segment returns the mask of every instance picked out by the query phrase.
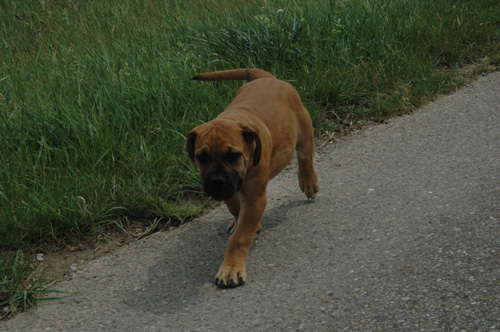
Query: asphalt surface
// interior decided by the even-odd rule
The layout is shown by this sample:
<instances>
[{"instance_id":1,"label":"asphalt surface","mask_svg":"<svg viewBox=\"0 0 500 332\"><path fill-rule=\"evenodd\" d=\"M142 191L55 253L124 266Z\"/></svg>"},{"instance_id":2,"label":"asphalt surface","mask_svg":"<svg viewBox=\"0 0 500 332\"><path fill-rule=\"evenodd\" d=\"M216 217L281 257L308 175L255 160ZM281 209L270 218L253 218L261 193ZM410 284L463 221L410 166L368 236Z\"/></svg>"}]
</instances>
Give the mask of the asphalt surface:
<instances>
[{"instance_id":1,"label":"asphalt surface","mask_svg":"<svg viewBox=\"0 0 500 332\"><path fill-rule=\"evenodd\" d=\"M268 205L263 221L263 230L254 243L247 263L248 277L246 286L225 290L217 289L212 282L222 258L228 236L225 231L231 219L224 206L173 231L155 234L113 254L91 262L75 273L72 279L58 284L57 289L78 293L65 301L47 301L30 311L0 324L0 331L488 331L500 331L500 73L496 72L486 76L455 94L441 98L411 115L394 119L385 124L369 128L338 143L330 145L318 154L316 163L322 189L315 200L308 202L299 190L295 166L291 166L269 184Z\"/></svg>"}]
</instances>

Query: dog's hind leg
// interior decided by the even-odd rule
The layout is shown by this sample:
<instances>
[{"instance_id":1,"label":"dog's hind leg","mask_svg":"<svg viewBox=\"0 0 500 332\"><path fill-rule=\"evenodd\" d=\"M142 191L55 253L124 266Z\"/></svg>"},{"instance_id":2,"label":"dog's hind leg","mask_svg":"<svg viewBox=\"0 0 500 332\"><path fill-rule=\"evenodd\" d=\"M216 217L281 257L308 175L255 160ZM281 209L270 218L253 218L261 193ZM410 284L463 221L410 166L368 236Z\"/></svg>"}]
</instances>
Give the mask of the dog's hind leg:
<instances>
[{"instance_id":1,"label":"dog's hind leg","mask_svg":"<svg viewBox=\"0 0 500 332\"><path fill-rule=\"evenodd\" d=\"M314 198L317 191L319 191L318 177L314 167L313 156L315 147L314 146L314 138L312 122L307 111L304 108L305 115L300 122L296 148L298 163L298 173L299 185L301 189L305 194L307 198Z\"/></svg>"},{"instance_id":2,"label":"dog's hind leg","mask_svg":"<svg viewBox=\"0 0 500 332\"><path fill-rule=\"evenodd\" d=\"M238 194L239 193L237 193L227 200L225 202L228 209L233 216L233 218L227 230L228 234L232 234L236 228L238 221L240 209L240 198ZM257 233L260 233L262 227L260 223L257 230Z\"/></svg>"},{"instance_id":3,"label":"dog's hind leg","mask_svg":"<svg viewBox=\"0 0 500 332\"><path fill-rule=\"evenodd\" d=\"M314 198L317 191L319 191L318 177L313 165L312 155L307 157L303 155L299 152L297 152L298 163L299 167L298 173L299 183L300 188L305 194L307 198Z\"/></svg>"},{"instance_id":4,"label":"dog's hind leg","mask_svg":"<svg viewBox=\"0 0 500 332\"><path fill-rule=\"evenodd\" d=\"M239 216L240 210L240 198L237 192L231 197L225 201L225 203L228 208L228 209L233 216L233 218L228 228L227 233L232 234L236 228Z\"/></svg>"}]
</instances>

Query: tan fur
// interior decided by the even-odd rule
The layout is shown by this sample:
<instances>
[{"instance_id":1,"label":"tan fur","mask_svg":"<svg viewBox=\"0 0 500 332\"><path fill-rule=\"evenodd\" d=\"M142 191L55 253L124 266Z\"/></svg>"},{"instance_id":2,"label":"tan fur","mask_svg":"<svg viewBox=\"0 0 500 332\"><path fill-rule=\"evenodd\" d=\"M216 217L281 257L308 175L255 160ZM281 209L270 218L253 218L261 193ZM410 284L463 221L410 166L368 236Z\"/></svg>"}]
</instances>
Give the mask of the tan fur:
<instances>
[{"instance_id":1,"label":"tan fur","mask_svg":"<svg viewBox=\"0 0 500 332\"><path fill-rule=\"evenodd\" d=\"M296 90L289 84L262 70L256 69L238 69L219 72L199 74L192 78L198 80L246 80L250 82L239 89L233 101L216 119L195 128L188 134L188 153L200 170L203 179L213 167L219 167L225 172L242 177L241 189L224 201L233 217L230 227L233 233L228 242L225 257L216 276L216 284L220 287L231 287L244 284L246 277L246 269L245 264L249 249L260 226L260 222L266 206L266 189L268 181L284 169L297 150L299 186L308 198L313 198L319 189L318 178L313 165L314 142L312 122ZM229 164L222 159L227 150L241 152L242 156L237 163ZM201 152L210 156L210 163L200 163L196 158Z\"/></svg>"}]
</instances>

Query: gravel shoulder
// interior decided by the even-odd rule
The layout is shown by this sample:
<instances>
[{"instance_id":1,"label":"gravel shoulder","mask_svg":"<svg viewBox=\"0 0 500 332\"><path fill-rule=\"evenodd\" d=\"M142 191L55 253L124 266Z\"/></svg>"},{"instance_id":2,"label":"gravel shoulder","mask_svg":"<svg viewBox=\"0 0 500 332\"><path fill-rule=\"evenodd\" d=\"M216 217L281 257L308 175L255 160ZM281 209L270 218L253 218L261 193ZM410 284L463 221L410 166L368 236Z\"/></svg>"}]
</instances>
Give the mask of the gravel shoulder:
<instances>
[{"instance_id":1,"label":"gravel shoulder","mask_svg":"<svg viewBox=\"0 0 500 332\"><path fill-rule=\"evenodd\" d=\"M73 274L72 279L60 282L55 288L73 293L66 301L47 301L28 312L0 324L0 331L377 331L500 331L500 71L481 78L455 94L441 98L411 115L394 119L385 124L368 128L336 144L329 145L317 154L316 163L322 189L315 200L309 202L299 190L295 166L291 165L269 184L268 205L263 221L263 230L252 247L247 265L248 277L246 286L221 291L211 284L222 259L227 238L226 230L231 218L223 206L170 232L158 233L91 262Z\"/></svg>"}]
</instances>

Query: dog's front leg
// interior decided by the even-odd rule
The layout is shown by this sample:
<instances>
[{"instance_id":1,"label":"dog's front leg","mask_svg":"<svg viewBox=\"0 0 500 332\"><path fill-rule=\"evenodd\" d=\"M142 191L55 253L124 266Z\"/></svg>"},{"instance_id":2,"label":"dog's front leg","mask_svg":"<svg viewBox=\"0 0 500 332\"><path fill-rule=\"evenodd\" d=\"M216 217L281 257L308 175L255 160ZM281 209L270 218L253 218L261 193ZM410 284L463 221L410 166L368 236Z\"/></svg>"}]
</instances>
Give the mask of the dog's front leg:
<instances>
[{"instance_id":1,"label":"dog's front leg","mask_svg":"<svg viewBox=\"0 0 500 332\"><path fill-rule=\"evenodd\" d=\"M256 232L260 229L260 222L267 203L265 188L262 193L257 195L255 192L249 197L245 197L245 193L240 193L242 201L241 205L240 218L233 233L228 242L224 260L221 265L215 279L215 284L221 288L228 287L235 287L244 284L246 279L246 268L245 263L247 259L249 249L255 237Z\"/></svg>"}]
</instances>

